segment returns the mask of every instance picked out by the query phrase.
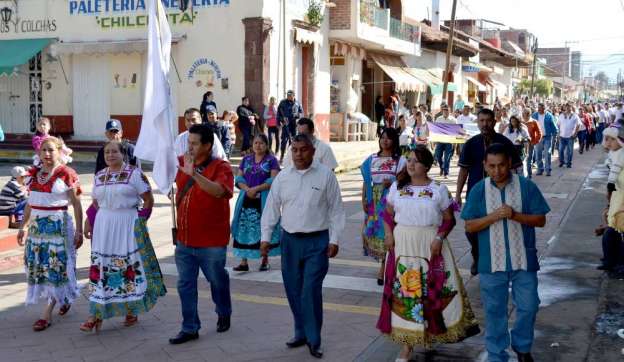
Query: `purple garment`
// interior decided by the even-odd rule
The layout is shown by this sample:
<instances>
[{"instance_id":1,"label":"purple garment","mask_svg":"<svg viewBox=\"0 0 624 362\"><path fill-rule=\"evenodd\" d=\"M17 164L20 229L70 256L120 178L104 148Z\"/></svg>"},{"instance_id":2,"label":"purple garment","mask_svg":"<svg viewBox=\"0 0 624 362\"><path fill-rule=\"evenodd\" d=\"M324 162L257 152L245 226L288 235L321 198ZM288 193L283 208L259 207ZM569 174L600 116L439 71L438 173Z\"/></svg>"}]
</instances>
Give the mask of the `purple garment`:
<instances>
[{"instance_id":1,"label":"purple garment","mask_svg":"<svg viewBox=\"0 0 624 362\"><path fill-rule=\"evenodd\" d=\"M242 172L248 187L254 187L262 184L271 177L271 170L280 170L279 162L274 156L269 154L264 156L264 158L258 163L255 162L255 155L252 154L244 157L239 167Z\"/></svg>"},{"instance_id":2,"label":"purple garment","mask_svg":"<svg viewBox=\"0 0 624 362\"><path fill-rule=\"evenodd\" d=\"M49 137L49 135L44 135L37 131L33 137L32 140L32 145L34 150L38 152L40 148L42 143L45 139Z\"/></svg>"}]
</instances>

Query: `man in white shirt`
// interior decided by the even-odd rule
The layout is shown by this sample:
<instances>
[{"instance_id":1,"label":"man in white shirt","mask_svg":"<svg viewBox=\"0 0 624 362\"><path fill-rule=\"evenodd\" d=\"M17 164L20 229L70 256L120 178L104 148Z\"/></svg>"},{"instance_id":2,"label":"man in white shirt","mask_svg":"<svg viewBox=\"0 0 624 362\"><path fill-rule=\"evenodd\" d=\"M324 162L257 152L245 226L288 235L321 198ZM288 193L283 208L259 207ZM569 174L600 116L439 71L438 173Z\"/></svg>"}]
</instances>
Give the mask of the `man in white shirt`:
<instances>
[{"instance_id":1,"label":"man in white shirt","mask_svg":"<svg viewBox=\"0 0 624 362\"><path fill-rule=\"evenodd\" d=\"M477 118L474 114L471 113L471 105L469 104L465 104L463 108L462 112L457 118L457 123L464 125L465 124L476 124L475 122Z\"/></svg>"},{"instance_id":2,"label":"man in white shirt","mask_svg":"<svg viewBox=\"0 0 624 362\"><path fill-rule=\"evenodd\" d=\"M617 122L619 119L624 118L624 108L622 102L618 102L611 110L611 116L612 122Z\"/></svg>"},{"instance_id":3,"label":"man in white shirt","mask_svg":"<svg viewBox=\"0 0 624 362\"><path fill-rule=\"evenodd\" d=\"M335 257L339 251L338 240L345 226L346 218L338 182L336 177L330 169L314 160L315 151L312 140L306 135L298 134L294 139L291 146L294 166L281 171L273 182L261 219L261 250L263 255L267 255L272 234L279 221L281 226L281 259L283 280L290 308L294 318L295 329L294 338L286 343L289 348L296 348L307 344L311 355L317 358L322 358L321 341L321 327L323 319L322 292L322 284L328 270L329 258Z\"/></svg>"},{"instance_id":4,"label":"man in white shirt","mask_svg":"<svg viewBox=\"0 0 624 362\"><path fill-rule=\"evenodd\" d=\"M450 162L453 156L454 150L453 144L449 143L437 143L435 147L435 158L440 168L440 176L444 176L445 180L448 176L450 171ZM442 106L442 113L435 121L435 123L440 123L457 124L457 120L452 116L451 117L448 105L444 104Z\"/></svg>"},{"instance_id":5,"label":"man in white shirt","mask_svg":"<svg viewBox=\"0 0 624 362\"><path fill-rule=\"evenodd\" d=\"M573 155L574 142L580 127L581 122L577 114L572 112L572 107L569 103L564 106L564 112L560 114L558 119L559 139L559 167L563 167L564 163L569 168L571 168Z\"/></svg>"},{"instance_id":6,"label":"man in white shirt","mask_svg":"<svg viewBox=\"0 0 624 362\"><path fill-rule=\"evenodd\" d=\"M315 149L314 160L326 166L332 170L335 170L338 166L338 164L332 149L328 144L318 139L314 135L315 129L313 121L308 118L300 118L297 122L297 134L303 134L308 136L312 141ZM293 166L292 151L289 149L283 160L282 165L284 168Z\"/></svg>"},{"instance_id":7,"label":"man in white shirt","mask_svg":"<svg viewBox=\"0 0 624 362\"><path fill-rule=\"evenodd\" d=\"M189 130L192 125L197 124L201 124L202 122L201 114L199 110L195 108L190 108L185 111L184 115L186 131L181 133L175 138L174 149L177 157L182 156L188 152L188 146ZM228 160L226 153L219 139L219 135L216 135L214 141L212 152L212 157L216 159Z\"/></svg>"},{"instance_id":8,"label":"man in white shirt","mask_svg":"<svg viewBox=\"0 0 624 362\"><path fill-rule=\"evenodd\" d=\"M416 114L419 110L419 107L417 106L413 106L412 109L411 114L409 118L407 118L406 125L408 127L414 128L414 127L416 123Z\"/></svg>"}]
</instances>

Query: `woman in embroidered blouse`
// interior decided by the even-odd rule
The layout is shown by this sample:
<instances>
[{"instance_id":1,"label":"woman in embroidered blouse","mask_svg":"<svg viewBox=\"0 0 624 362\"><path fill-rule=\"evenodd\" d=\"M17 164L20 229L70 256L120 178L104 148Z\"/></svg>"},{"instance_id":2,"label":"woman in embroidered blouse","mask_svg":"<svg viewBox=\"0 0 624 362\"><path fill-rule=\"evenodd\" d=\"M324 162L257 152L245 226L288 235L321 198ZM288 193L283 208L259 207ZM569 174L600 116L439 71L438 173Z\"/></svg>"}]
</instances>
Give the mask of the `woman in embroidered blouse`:
<instances>
[{"instance_id":1,"label":"woman in embroidered blouse","mask_svg":"<svg viewBox=\"0 0 624 362\"><path fill-rule=\"evenodd\" d=\"M434 159L431 153L425 146L417 146L410 152L406 167L391 186L387 199L387 207L384 222L386 246L395 252L388 255L395 259L387 262L384 303L389 303L391 329L386 331L395 342L404 345L397 361L408 361L415 345L427 347L434 343L454 343L479 333L478 325L471 309L449 245L446 239L455 224L453 200L446 186L432 180L428 175Z\"/></svg>"},{"instance_id":2,"label":"woman in embroidered blouse","mask_svg":"<svg viewBox=\"0 0 624 362\"><path fill-rule=\"evenodd\" d=\"M503 135L507 137L514 145L519 154L521 159L524 161L526 153L527 144L529 140L529 136L527 128L523 125L518 116L514 115L510 117L509 125L505 129Z\"/></svg>"},{"instance_id":3,"label":"woman in embroidered blouse","mask_svg":"<svg viewBox=\"0 0 624 362\"><path fill-rule=\"evenodd\" d=\"M405 167L406 161L401 155L398 131L393 128L386 128L382 132L379 142L379 151L366 159L361 166L361 171L363 178L362 205L365 216L363 231L363 245L365 254L372 257L381 262L381 266L378 273L378 284L383 285L384 262L386 250L384 246L384 230L381 215L385 209L387 192L399 172Z\"/></svg>"},{"instance_id":4,"label":"woman in embroidered blouse","mask_svg":"<svg viewBox=\"0 0 624 362\"><path fill-rule=\"evenodd\" d=\"M414 113L415 120L414 129L414 143L427 146L429 141L429 132L427 124L427 121L423 119L423 114L420 110Z\"/></svg>"},{"instance_id":5,"label":"woman in embroidered blouse","mask_svg":"<svg viewBox=\"0 0 624 362\"><path fill-rule=\"evenodd\" d=\"M268 146L268 140L265 134L259 134L254 138L252 148L254 153L244 157L239 167L235 180L235 184L241 191L236 203L232 225L232 232L234 251L234 255L241 258L240 265L232 269L236 271L249 271L248 259L260 259L260 241L261 237L260 222L263 209L273 180L277 175L280 169L278 160L272 155ZM274 232L270 248L269 256L279 256L279 232ZM259 271L265 271L269 270L268 255L264 256Z\"/></svg>"},{"instance_id":6,"label":"woman in embroidered blouse","mask_svg":"<svg viewBox=\"0 0 624 362\"><path fill-rule=\"evenodd\" d=\"M94 177L93 203L87 212L88 218L85 222L85 237L92 239L88 289L89 295L89 319L79 327L84 332L101 329L102 320L118 316L125 316L124 326L132 326L138 322L137 314L149 311L155 304L158 298L166 294L159 265L149 238L146 223L151 213L154 201L149 182L140 169L124 163L124 145L116 141L109 141L104 148L104 158L108 167L98 172Z\"/></svg>"},{"instance_id":7,"label":"woman in embroidered blouse","mask_svg":"<svg viewBox=\"0 0 624 362\"><path fill-rule=\"evenodd\" d=\"M76 171L62 164L62 142L54 137L46 137L41 143L39 151L40 167L33 167L30 173L32 177L28 202L18 234L18 243L25 246L25 265L28 286L26 304L35 304L39 298L46 298L47 304L40 319L33 324L34 331L43 331L51 325L51 315L56 304L60 305L59 315L65 315L79 294L75 273L76 261L76 250L83 244L82 223L82 208L80 202L81 191ZM70 203L73 208L75 221L77 226L75 231L73 221L67 210ZM25 236L25 227L28 227L28 237Z\"/></svg>"}]
</instances>

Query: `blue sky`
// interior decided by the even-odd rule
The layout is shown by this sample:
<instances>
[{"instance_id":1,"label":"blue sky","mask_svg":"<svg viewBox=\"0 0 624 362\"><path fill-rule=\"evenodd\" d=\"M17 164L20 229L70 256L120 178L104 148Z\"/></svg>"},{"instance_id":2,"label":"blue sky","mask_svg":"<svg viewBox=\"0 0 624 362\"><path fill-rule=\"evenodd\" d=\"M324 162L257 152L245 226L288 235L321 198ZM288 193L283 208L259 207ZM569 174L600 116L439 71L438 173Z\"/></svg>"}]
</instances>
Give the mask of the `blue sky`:
<instances>
[{"instance_id":1,"label":"blue sky","mask_svg":"<svg viewBox=\"0 0 624 362\"><path fill-rule=\"evenodd\" d=\"M563 47L565 41L579 41L568 45L574 50L583 51L583 69L585 73L603 70L609 75L611 79L615 79L620 68L624 71L624 4L624 0L595 0L589 1L571 0L458 0L457 19L480 18L496 21L514 28L527 29L538 37L540 46L549 47ZM431 8L431 0L404 0L406 11L412 17L420 20L426 17ZM441 19L450 19L451 15L452 0L440 0Z\"/></svg>"}]
</instances>

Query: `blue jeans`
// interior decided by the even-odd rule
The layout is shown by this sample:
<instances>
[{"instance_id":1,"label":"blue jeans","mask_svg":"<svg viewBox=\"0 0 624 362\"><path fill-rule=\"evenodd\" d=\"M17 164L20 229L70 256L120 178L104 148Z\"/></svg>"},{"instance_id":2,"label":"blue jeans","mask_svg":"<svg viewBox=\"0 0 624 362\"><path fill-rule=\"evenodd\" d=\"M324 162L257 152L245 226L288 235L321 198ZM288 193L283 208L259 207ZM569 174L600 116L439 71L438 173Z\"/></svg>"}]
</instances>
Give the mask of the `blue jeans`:
<instances>
[{"instance_id":1,"label":"blue jeans","mask_svg":"<svg viewBox=\"0 0 624 362\"><path fill-rule=\"evenodd\" d=\"M578 132L579 150L579 151L582 154L587 146L588 149L589 145L588 132L585 130Z\"/></svg>"},{"instance_id":2,"label":"blue jeans","mask_svg":"<svg viewBox=\"0 0 624 362\"><path fill-rule=\"evenodd\" d=\"M435 149L435 158L437 161L441 171L443 175L448 176L450 167L450 161L452 158L454 150L453 144L445 143L437 143Z\"/></svg>"},{"instance_id":3,"label":"blue jeans","mask_svg":"<svg viewBox=\"0 0 624 362\"><path fill-rule=\"evenodd\" d=\"M241 147L241 151L246 151L250 149L251 147L252 130L252 126L241 126L240 128L242 135L243 138Z\"/></svg>"},{"instance_id":4,"label":"blue jeans","mask_svg":"<svg viewBox=\"0 0 624 362\"><path fill-rule=\"evenodd\" d=\"M538 287L537 272L529 272L520 270L511 272L480 273L480 292L486 319L486 334L485 338L489 362L508 362L508 355L506 351L510 344L510 334L508 328L508 309L509 285L511 282L513 303L516 309L516 320L511 331L511 346L518 352L526 353L531 351L534 335L534 326L540 302L538 295Z\"/></svg>"},{"instance_id":5,"label":"blue jeans","mask_svg":"<svg viewBox=\"0 0 624 362\"><path fill-rule=\"evenodd\" d=\"M544 169L547 173L550 173L552 169L551 166L551 148L552 136L544 136L542 140L535 146L535 158L537 165L538 170L538 174L544 173Z\"/></svg>"},{"instance_id":6,"label":"blue jeans","mask_svg":"<svg viewBox=\"0 0 624 362\"><path fill-rule=\"evenodd\" d=\"M329 239L329 231L323 231L307 236L303 236L282 231L281 244L281 254L282 274L288 301L293 315L295 327L295 338L300 339L305 338L310 345L317 347L321 345L321 329L323 320L322 287L323 281L328 271L329 262L327 254Z\"/></svg>"},{"instance_id":7,"label":"blue jeans","mask_svg":"<svg viewBox=\"0 0 624 362\"><path fill-rule=\"evenodd\" d=\"M291 144L292 140L296 135L296 120L290 121L286 124L282 125L281 134L281 144L280 146L282 158L285 154L287 146Z\"/></svg>"},{"instance_id":8,"label":"blue jeans","mask_svg":"<svg viewBox=\"0 0 624 362\"><path fill-rule=\"evenodd\" d=\"M186 333L195 333L202 327L197 310L198 297L197 281L200 267L205 277L210 284L211 296L216 306L216 312L218 316L223 317L230 316L232 312L229 275L225 269L227 247L215 247L197 248L184 246L181 242L178 242L175 251L175 260L178 273L177 288L181 303L183 320L182 331Z\"/></svg>"},{"instance_id":9,"label":"blue jeans","mask_svg":"<svg viewBox=\"0 0 624 362\"><path fill-rule=\"evenodd\" d=\"M559 148L559 160L560 164L565 164L569 167L571 167L572 163L573 156L574 138L565 138L561 137L559 143L560 141Z\"/></svg>"},{"instance_id":10,"label":"blue jeans","mask_svg":"<svg viewBox=\"0 0 624 362\"><path fill-rule=\"evenodd\" d=\"M527 157L526 158L526 175L529 177L533 176L532 175L532 167L534 162L535 156L534 157L535 149L535 145L531 144L529 144Z\"/></svg>"},{"instance_id":11,"label":"blue jeans","mask_svg":"<svg viewBox=\"0 0 624 362\"><path fill-rule=\"evenodd\" d=\"M603 140L603 132L605 128L605 123L600 123L597 125L596 134L596 142L597 144L601 144Z\"/></svg>"}]
</instances>

